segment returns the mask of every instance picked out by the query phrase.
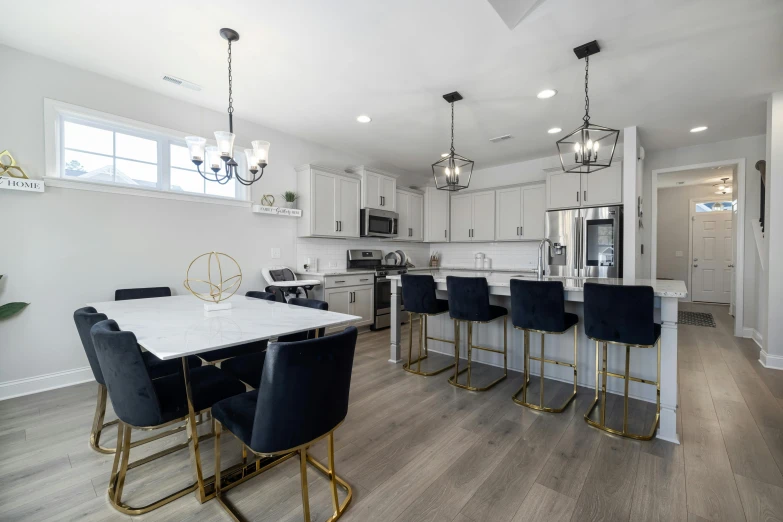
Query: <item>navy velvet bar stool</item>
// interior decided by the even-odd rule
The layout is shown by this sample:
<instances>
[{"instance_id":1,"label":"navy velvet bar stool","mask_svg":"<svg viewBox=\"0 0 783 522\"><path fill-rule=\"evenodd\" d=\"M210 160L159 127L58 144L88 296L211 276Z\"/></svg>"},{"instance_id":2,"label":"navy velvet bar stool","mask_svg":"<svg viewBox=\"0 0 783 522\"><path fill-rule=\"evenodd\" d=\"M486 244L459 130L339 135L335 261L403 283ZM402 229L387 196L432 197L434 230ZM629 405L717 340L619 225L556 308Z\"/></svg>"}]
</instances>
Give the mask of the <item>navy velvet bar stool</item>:
<instances>
[{"instance_id":1,"label":"navy velvet bar stool","mask_svg":"<svg viewBox=\"0 0 783 522\"><path fill-rule=\"evenodd\" d=\"M449 313L455 324L455 365L454 376L449 378L449 383L457 387L474 391L486 391L507 377L507 326L508 312L506 308L490 304L488 284L485 277L463 277L447 276L447 286ZM503 354L504 372L502 376L483 387L473 386L471 380L472 353L474 349ZM473 324L487 323L503 317L503 350L473 344ZM459 383L459 332L461 322L467 323L467 380L466 384Z\"/></svg>"},{"instance_id":2,"label":"navy velvet bar stool","mask_svg":"<svg viewBox=\"0 0 783 522\"><path fill-rule=\"evenodd\" d=\"M170 447L134 462L129 462L132 429L151 430L187 421L191 407L195 413L207 412L216 402L245 392L245 385L212 365L189 369L189 387L192 404L188 399L188 393L182 373L153 379L143 357L135 335L129 331L121 331L116 322L110 319L96 323L90 330L97 359L116 413L119 419L116 451L108 488L108 498L113 507L124 514L137 515L151 511L196 490L200 484L194 483L144 506L134 507L122 501L122 495L127 472L160 457L186 448L199 437L189 432L188 441Z\"/></svg>"},{"instance_id":3,"label":"navy velvet bar stool","mask_svg":"<svg viewBox=\"0 0 783 522\"><path fill-rule=\"evenodd\" d=\"M649 440L654 437L660 417L660 409L661 325L654 323L654 293L651 286L631 286L585 283L584 292L585 330L588 337L596 342L596 367L595 398L588 412L584 415L586 422L592 426L611 433L638 440ZM628 431L629 381L656 386L656 416L649 434L636 434ZM606 426L606 388L607 376L624 379L624 409L622 430ZM630 351L631 347L648 349L657 347L657 379L653 381L630 376ZM625 371L623 375L607 371L607 354L608 344L625 345ZM589 417L599 401L599 377L601 407L599 421L594 421ZM602 365L599 359L599 343L603 344Z\"/></svg>"},{"instance_id":4,"label":"navy velvet bar stool","mask_svg":"<svg viewBox=\"0 0 783 522\"><path fill-rule=\"evenodd\" d=\"M89 444L92 449L102 454L113 454L116 449L100 446L100 438L103 430L118 423L117 419L104 424L107 402L107 390L104 377L98 361L90 332L92 327L97 323L108 319L106 315L98 312L92 307L85 307L74 311L74 321L86 355L95 379L98 384L98 391L96 409L90 435ZM142 358L152 379L170 375L178 374L182 368L180 360L163 360L159 359L149 352L142 352ZM137 446L180 431L185 428L183 426L178 429L143 440L135 441L132 446ZM198 357L192 355L187 359L191 368L200 367L202 363Z\"/></svg>"},{"instance_id":5,"label":"navy velvet bar stool","mask_svg":"<svg viewBox=\"0 0 783 522\"><path fill-rule=\"evenodd\" d=\"M409 346L408 361L402 366L405 371L418 375L427 376L435 375L454 367L454 362L432 371L421 371L421 362L428 358L428 340L434 340L452 344L456 342L451 340L428 336L428 317L448 313L449 309L448 300L436 298L436 284L432 275L421 275L403 274L401 278L403 301L409 314ZM413 332L413 314L419 314L419 333L420 337L418 359L412 360ZM412 363L418 365L415 370L411 368Z\"/></svg>"},{"instance_id":6,"label":"navy velvet bar stool","mask_svg":"<svg viewBox=\"0 0 783 522\"><path fill-rule=\"evenodd\" d=\"M267 351L267 357L258 389L221 401L213 406L212 411L215 422L215 496L235 521L245 519L232 506L226 496L227 490L292 457L298 456L304 520L310 522L307 470L307 462L326 476L330 483L330 495L333 511L329 521L335 521L344 513L352 497L352 490L349 484L335 473L334 458L334 432L347 416L353 362L357 337L357 327L348 327L342 333L290 343L271 343ZM221 433L224 429L234 435L243 444L243 455L246 447L258 458L249 474L224 473L221 469ZM307 450L322 438L327 438L327 466L316 460ZM346 497L339 503L337 485L347 492ZM261 466L263 457L277 458L271 463Z\"/></svg>"},{"instance_id":7,"label":"navy velvet bar stool","mask_svg":"<svg viewBox=\"0 0 783 522\"><path fill-rule=\"evenodd\" d=\"M115 291L115 301L131 300L151 298L168 297L172 295L170 287L149 287L147 288L141 288L119 289Z\"/></svg>"},{"instance_id":8,"label":"navy velvet bar stool","mask_svg":"<svg viewBox=\"0 0 783 522\"><path fill-rule=\"evenodd\" d=\"M532 409L554 413L561 413L576 396L577 392L577 333L578 315L565 312L563 283L559 281L537 281L512 279L510 283L512 324L515 328L524 332L524 378L522 387L512 396L514 402ZM544 405L544 363L560 365L573 368L573 393L560 407L548 407ZM546 359L544 352L545 334L561 335L572 328L574 333L574 358L572 363ZM530 358L540 363L540 381L539 404L535 405L527 401L527 390L530 372ZM541 344L540 357L530 356L530 332L541 333ZM523 398L517 399L521 392Z\"/></svg>"},{"instance_id":9,"label":"navy velvet bar stool","mask_svg":"<svg viewBox=\"0 0 783 522\"><path fill-rule=\"evenodd\" d=\"M266 355L266 347L267 341L260 341L264 346L264 351L242 355L225 360L221 363L220 368L235 377L239 379L252 388L258 388L260 382ZM279 338L277 342L291 342L315 338L324 336L324 329L319 329L286 335ZM300 298L292 298L287 304L323 310L328 310L328 303L319 300ZM262 298L272 301L276 300L275 295L267 292L252 292L256 294L268 294Z\"/></svg>"}]
</instances>

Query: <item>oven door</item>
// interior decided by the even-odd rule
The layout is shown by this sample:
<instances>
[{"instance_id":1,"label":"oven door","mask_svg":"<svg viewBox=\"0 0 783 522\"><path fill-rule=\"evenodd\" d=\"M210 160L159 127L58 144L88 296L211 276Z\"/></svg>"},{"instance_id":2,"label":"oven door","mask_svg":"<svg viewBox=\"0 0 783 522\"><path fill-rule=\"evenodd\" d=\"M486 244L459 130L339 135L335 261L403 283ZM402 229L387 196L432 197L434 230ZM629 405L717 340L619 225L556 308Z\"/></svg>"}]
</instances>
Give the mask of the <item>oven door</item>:
<instances>
[{"instance_id":1,"label":"oven door","mask_svg":"<svg viewBox=\"0 0 783 522\"><path fill-rule=\"evenodd\" d=\"M391 294L392 282L384 276L376 277L375 285L374 324L374 329L389 327L391 322ZM400 310L404 312L404 305L400 291ZM401 323L407 322L407 318L403 315Z\"/></svg>"}]
</instances>

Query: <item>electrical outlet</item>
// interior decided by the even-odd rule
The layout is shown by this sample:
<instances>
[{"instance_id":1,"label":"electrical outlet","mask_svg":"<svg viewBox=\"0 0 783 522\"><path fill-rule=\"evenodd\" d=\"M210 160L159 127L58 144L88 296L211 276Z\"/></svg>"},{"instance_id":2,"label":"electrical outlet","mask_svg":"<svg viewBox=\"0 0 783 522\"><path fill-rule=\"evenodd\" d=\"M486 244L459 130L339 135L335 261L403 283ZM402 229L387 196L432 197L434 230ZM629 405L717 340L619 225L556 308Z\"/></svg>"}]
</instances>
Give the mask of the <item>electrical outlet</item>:
<instances>
[{"instance_id":1,"label":"electrical outlet","mask_svg":"<svg viewBox=\"0 0 783 522\"><path fill-rule=\"evenodd\" d=\"M337 263L333 261L330 261L329 264L329 268L337 268Z\"/></svg>"},{"instance_id":2,"label":"electrical outlet","mask_svg":"<svg viewBox=\"0 0 783 522\"><path fill-rule=\"evenodd\" d=\"M683 251L676 251L675 254L676 257L683 257Z\"/></svg>"},{"instance_id":3,"label":"electrical outlet","mask_svg":"<svg viewBox=\"0 0 783 522\"><path fill-rule=\"evenodd\" d=\"M279 259L281 256L281 252L280 248L271 248L271 258L274 259Z\"/></svg>"}]
</instances>

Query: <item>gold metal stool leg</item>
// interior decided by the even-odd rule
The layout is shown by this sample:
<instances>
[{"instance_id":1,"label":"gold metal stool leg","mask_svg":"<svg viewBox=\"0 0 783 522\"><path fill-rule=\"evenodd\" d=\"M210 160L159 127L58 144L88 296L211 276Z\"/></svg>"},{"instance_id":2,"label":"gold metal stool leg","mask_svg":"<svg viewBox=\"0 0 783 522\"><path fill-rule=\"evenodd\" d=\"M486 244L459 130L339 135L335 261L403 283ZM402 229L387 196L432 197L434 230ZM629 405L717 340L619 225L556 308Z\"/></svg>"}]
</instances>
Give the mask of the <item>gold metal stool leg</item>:
<instances>
[{"instance_id":1,"label":"gold metal stool leg","mask_svg":"<svg viewBox=\"0 0 783 522\"><path fill-rule=\"evenodd\" d=\"M430 371L421 371L421 362L428 358L428 339L431 339L451 344L456 342L451 340L428 336L428 314L418 314L420 323L419 354L417 360L412 360L413 326L413 313L409 312L410 321L409 322L409 354L408 361L402 364L403 370L413 374L427 377L439 374L448 370L458 363L458 358L455 363L450 363L443 367ZM411 367L414 363L418 364L415 370Z\"/></svg>"},{"instance_id":2,"label":"gold metal stool leg","mask_svg":"<svg viewBox=\"0 0 783 522\"><path fill-rule=\"evenodd\" d=\"M453 386L471 391L487 391L503 380L507 378L507 332L505 332L505 328L507 324L507 316L503 316L504 319L504 346L502 350L473 344L472 338L473 336L473 325L474 321L466 321L468 325L468 331L467 354L468 359L467 370L467 384L459 384L458 379L459 372L458 369L458 343L454 351L457 355L457 366L455 366L455 375L447 380ZM504 355L504 371L503 375L486 385L482 387L473 386L471 382L472 353L474 349L496 353Z\"/></svg>"},{"instance_id":3,"label":"gold metal stool leg","mask_svg":"<svg viewBox=\"0 0 783 522\"><path fill-rule=\"evenodd\" d=\"M566 408L576 396L577 390L577 326L574 324L574 362L570 363L554 360L546 359L544 349L545 337L545 333L561 334L565 332L545 332L539 331L541 334L541 342L540 357L530 357L530 330L519 328L523 330L524 334L524 370L523 383L519 390L512 396L512 400L516 403L534 410L552 413L559 413L565 410ZM544 406L544 365L547 363L572 367L574 372L574 384L573 392L565 402L560 406L555 408ZM535 405L527 401L527 387L529 383L530 367L530 359L537 360L540 364L540 389L539 404ZM522 394L522 399L517 398Z\"/></svg>"}]
</instances>

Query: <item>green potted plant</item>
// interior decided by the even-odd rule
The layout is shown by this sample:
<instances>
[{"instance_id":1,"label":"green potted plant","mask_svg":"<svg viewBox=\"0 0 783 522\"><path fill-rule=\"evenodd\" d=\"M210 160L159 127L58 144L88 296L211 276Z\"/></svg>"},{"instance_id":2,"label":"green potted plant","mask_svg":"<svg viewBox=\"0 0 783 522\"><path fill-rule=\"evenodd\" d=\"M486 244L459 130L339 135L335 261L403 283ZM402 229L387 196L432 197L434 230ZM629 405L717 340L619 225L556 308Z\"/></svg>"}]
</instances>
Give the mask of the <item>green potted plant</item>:
<instances>
[{"instance_id":1,"label":"green potted plant","mask_svg":"<svg viewBox=\"0 0 783 522\"><path fill-rule=\"evenodd\" d=\"M29 303L17 302L12 302L0 306L0 320L7 319L21 312L25 308L29 305ZM0 273L0 280L4 276Z\"/></svg>"},{"instance_id":2,"label":"green potted plant","mask_svg":"<svg viewBox=\"0 0 783 522\"><path fill-rule=\"evenodd\" d=\"M299 196L293 191L286 191L281 195L283 196L286 208L296 208L295 203Z\"/></svg>"}]
</instances>

